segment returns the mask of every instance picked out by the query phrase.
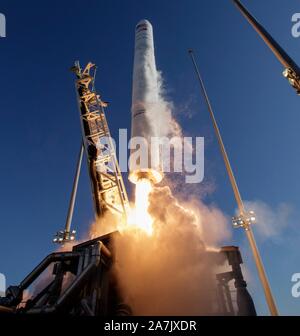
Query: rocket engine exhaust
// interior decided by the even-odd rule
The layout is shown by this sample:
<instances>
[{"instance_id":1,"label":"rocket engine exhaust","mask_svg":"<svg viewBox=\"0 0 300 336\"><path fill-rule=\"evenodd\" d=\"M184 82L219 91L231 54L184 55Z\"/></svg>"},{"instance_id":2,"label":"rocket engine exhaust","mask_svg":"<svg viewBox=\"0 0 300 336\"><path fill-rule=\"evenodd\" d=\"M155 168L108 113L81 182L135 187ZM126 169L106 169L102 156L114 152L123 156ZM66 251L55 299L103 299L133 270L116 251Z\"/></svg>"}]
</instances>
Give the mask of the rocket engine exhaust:
<instances>
[{"instance_id":1,"label":"rocket engine exhaust","mask_svg":"<svg viewBox=\"0 0 300 336\"><path fill-rule=\"evenodd\" d=\"M148 20L142 20L137 24L135 32L135 42L134 63L133 76L132 99L132 106L131 111L132 115L131 134L132 139L143 139L145 146L140 151L147 148L147 152L142 157L146 160L141 160L141 154L136 160L137 155L136 150L131 150L129 164L130 171L129 176L129 180L136 185L139 180L144 179L150 180L152 184L157 184L162 180L163 176L161 158L161 154L158 148L152 148L151 143L151 138L160 136L157 126L158 120L155 120L155 111L158 107L159 99L158 75L156 67L154 52L153 31L152 26Z\"/></svg>"}]
</instances>

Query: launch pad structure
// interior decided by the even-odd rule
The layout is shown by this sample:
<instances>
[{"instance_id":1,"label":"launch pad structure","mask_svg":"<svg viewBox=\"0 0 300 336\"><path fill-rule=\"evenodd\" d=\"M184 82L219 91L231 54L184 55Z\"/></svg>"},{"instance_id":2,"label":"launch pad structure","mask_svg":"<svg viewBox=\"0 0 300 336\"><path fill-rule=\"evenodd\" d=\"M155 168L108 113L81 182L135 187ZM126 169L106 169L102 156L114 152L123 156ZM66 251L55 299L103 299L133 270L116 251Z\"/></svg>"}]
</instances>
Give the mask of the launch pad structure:
<instances>
[{"instance_id":1,"label":"launch pad structure","mask_svg":"<svg viewBox=\"0 0 300 336\"><path fill-rule=\"evenodd\" d=\"M114 252L113 239L121 233L114 232L74 246L70 252L54 252L49 255L18 285L8 287L5 297L0 298L0 314L51 314L83 316L127 316L132 314L131 308L123 299L114 270ZM83 146L81 146L67 220L65 231L59 232L56 238L58 243L64 243L74 239L73 232L70 228L83 152L83 147L87 157L96 216L100 217L106 211L112 211L120 216L120 220L125 216L128 199L115 154L109 143L100 141L110 134L103 108L107 104L102 102L94 87L95 74L91 76L91 70L95 68L95 64L89 63L82 72L78 62L72 70L76 73L77 79L76 83L83 137ZM227 271L215 275L215 308L214 315L256 315L256 311L241 270L242 259L238 247L229 246L221 248L220 252L212 252L206 251L207 257L212 258L217 266L227 264ZM46 271L47 277L47 283L38 286L29 299L23 300L24 293L42 278ZM233 282L234 290L230 284Z\"/></svg>"},{"instance_id":2,"label":"launch pad structure","mask_svg":"<svg viewBox=\"0 0 300 336\"><path fill-rule=\"evenodd\" d=\"M128 316L132 314L131 308L123 299L113 269L114 255L113 240L115 235L120 235L117 231L74 246L71 252L56 252L49 255L17 286L10 286L6 292L6 297L0 299L0 314L28 314L32 315L41 314L81 316ZM248 291L241 269L242 260L239 248L232 246L222 247L220 252L205 252L208 258L215 259L216 265L226 262L228 266L228 271L216 274L215 310L213 315L232 316L255 316L256 312L253 301ZM22 294L48 269L50 275L44 287L24 303ZM229 281L234 281L234 292L229 285Z\"/></svg>"},{"instance_id":3,"label":"launch pad structure","mask_svg":"<svg viewBox=\"0 0 300 336\"><path fill-rule=\"evenodd\" d=\"M63 314L74 315L97 316L117 315L119 316L131 314L130 308L126 305L122 303L113 275L111 274L112 254L110 250L110 242L113 234L118 234L117 232L74 246L71 252L55 252L49 255L17 286L12 286L7 289L6 297L0 300L0 304L4 305L7 309L3 310L0 306L0 311L4 312L34 314ZM47 282L41 290L19 307L18 306L22 301L23 292L46 270L49 270Z\"/></svg>"},{"instance_id":4,"label":"launch pad structure","mask_svg":"<svg viewBox=\"0 0 300 336\"><path fill-rule=\"evenodd\" d=\"M0 314L24 314L37 315L42 314L84 316L126 316L134 314L130 306L123 296L115 271L115 237L122 239L121 234L116 231L74 246L71 251L50 253L19 285L8 287L5 297L0 298ZM129 207L129 203L124 183L112 142L104 109L107 105L96 91L95 82L97 68L95 64L89 63L82 69L78 61L71 69L76 75L75 86L80 117L82 137L66 223L64 230L57 233L53 241L62 244L75 240L75 230L71 230L71 225L83 155L86 156L96 219L103 220L105 213L110 212L120 221L126 221ZM226 246L217 251L204 251L205 257L212 261L215 268L222 267L222 272L216 271L212 278L214 291L213 315L236 316L256 316L256 310L241 269L242 259L238 246ZM158 89L155 75L156 71L152 27L149 21L141 20L136 27L136 41L134 67L134 76L132 114L132 136L152 136L151 123L147 122L146 114L154 110L158 100ZM156 153L153 166L149 167L138 166L130 171L129 178L134 184L139 179L145 177L155 184L160 182L163 177L160 154ZM24 293L38 283L30 298L24 300ZM241 217L237 223L248 219L242 205ZM146 78L146 69L151 68L151 78ZM145 88L153 88L152 94L146 94ZM42 278L47 273L47 284ZM145 55L150 56L147 61ZM251 234L251 228L247 228Z\"/></svg>"},{"instance_id":5,"label":"launch pad structure","mask_svg":"<svg viewBox=\"0 0 300 336\"><path fill-rule=\"evenodd\" d=\"M83 144L85 149L88 162L89 172L92 187L96 216L102 216L106 210L110 210L126 218L126 213L128 205L128 199L123 180L119 167L112 141L104 110L107 104L101 100L100 96L96 91L94 86L97 66L89 62L82 71L78 60L72 69L75 73L77 77L76 86L83 138Z\"/></svg>"},{"instance_id":6,"label":"launch pad structure","mask_svg":"<svg viewBox=\"0 0 300 336\"><path fill-rule=\"evenodd\" d=\"M71 226L81 166L83 154L85 152L88 166L95 212L97 218L103 216L106 211L110 211L116 215L121 219L126 220L129 203L124 183L112 141L104 109L108 104L102 101L95 88L95 81L97 68L95 64L89 62L84 69L81 69L79 61L76 61L74 66L70 70L76 74L76 80L75 85L79 110L82 133L82 143L80 150L73 186L68 213L64 231L58 231L53 240L56 243L64 244L75 239L75 230L71 230Z\"/></svg>"}]
</instances>

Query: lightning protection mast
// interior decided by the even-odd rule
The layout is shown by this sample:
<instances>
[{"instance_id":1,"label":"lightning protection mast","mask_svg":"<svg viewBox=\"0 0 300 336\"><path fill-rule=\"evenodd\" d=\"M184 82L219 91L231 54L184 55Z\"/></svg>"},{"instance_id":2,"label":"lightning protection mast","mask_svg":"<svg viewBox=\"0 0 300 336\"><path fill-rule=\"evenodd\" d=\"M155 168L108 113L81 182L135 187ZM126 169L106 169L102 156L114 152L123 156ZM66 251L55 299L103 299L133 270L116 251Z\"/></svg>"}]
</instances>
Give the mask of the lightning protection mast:
<instances>
[{"instance_id":1,"label":"lightning protection mast","mask_svg":"<svg viewBox=\"0 0 300 336\"><path fill-rule=\"evenodd\" d=\"M236 180L232 170L231 166L223 141L211 104L203 81L194 56L193 50L189 49L189 53L193 64L196 75L200 85L201 92L205 99L213 125L216 135L221 152L234 194L237 204L239 212L238 216L232 218L233 226L235 228L243 228L246 234L247 239L248 239L261 282L269 309L272 316L278 316L278 311L271 289L257 245L251 226L256 220L255 215L253 211L246 211L243 200L242 200Z\"/></svg>"}]
</instances>

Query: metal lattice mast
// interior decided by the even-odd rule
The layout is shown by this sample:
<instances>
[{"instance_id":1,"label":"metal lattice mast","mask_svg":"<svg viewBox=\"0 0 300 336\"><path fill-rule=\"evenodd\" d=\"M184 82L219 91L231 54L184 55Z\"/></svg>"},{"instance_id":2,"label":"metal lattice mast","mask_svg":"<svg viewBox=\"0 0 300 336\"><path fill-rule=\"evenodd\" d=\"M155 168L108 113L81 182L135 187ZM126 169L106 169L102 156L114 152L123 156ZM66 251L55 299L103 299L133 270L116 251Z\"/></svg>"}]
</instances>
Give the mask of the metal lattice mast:
<instances>
[{"instance_id":1,"label":"metal lattice mast","mask_svg":"<svg viewBox=\"0 0 300 336\"><path fill-rule=\"evenodd\" d=\"M84 148L86 152L93 195L94 205L97 217L103 215L105 211L109 210L114 213L126 217L127 211L129 204L128 199L123 180L119 167L104 110L107 104L101 100L100 95L97 94L94 86L96 71L96 65L89 62L83 70L82 70L78 61L72 69L76 74L77 78L76 82L76 86L82 131Z\"/></svg>"}]
</instances>

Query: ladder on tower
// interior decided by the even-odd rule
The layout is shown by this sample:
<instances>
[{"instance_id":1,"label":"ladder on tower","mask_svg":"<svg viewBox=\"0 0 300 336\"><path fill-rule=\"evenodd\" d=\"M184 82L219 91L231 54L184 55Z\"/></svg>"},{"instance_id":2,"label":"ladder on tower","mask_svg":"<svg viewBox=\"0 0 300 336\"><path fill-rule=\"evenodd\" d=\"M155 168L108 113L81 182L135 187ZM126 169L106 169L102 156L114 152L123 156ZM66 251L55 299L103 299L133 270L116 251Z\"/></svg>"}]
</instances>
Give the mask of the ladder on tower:
<instances>
[{"instance_id":1,"label":"ladder on tower","mask_svg":"<svg viewBox=\"0 0 300 336\"><path fill-rule=\"evenodd\" d=\"M119 218L126 222L129 207L129 203L124 183L119 166L109 129L104 110L107 105L100 97L95 88L96 65L89 62L83 70L77 60L71 69L77 76L75 84L80 115L82 134L82 143L77 165L65 228L63 231L58 231L54 237L53 242L63 244L69 241L75 240L76 231L71 229L71 224L74 208L80 172L83 153L86 153L92 190L93 201L97 219L102 216L108 211Z\"/></svg>"},{"instance_id":2,"label":"ladder on tower","mask_svg":"<svg viewBox=\"0 0 300 336\"><path fill-rule=\"evenodd\" d=\"M94 205L97 216L102 216L108 210L113 213L118 214L126 218L126 216L129 205L128 199L123 179L120 170L104 110L107 105L100 97L95 88L96 65L92 63L88 63L84 69L81 69L79 62L77 61L72 69L77 76L76 87L82 130L83 142L88 162L90 176L93 194Z\"/></svg>"}]
</instances>

